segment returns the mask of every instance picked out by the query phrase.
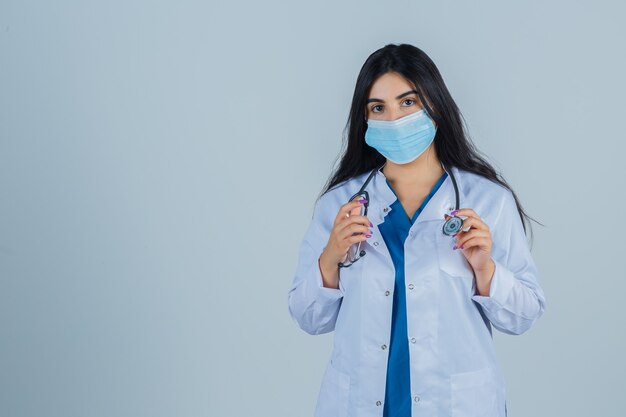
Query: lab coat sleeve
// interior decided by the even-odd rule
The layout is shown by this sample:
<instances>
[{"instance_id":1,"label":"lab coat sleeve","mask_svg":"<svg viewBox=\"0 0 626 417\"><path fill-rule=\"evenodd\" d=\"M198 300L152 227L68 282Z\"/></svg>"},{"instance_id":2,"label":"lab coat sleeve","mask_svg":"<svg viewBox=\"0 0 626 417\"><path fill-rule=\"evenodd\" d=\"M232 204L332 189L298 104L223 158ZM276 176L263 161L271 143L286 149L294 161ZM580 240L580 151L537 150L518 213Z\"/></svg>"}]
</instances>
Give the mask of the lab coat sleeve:
<instances>
[{"instance_id":1,"label":"lab coat sleeve","mask_svg":"<svg viewBox=\"0 0 626 417\"><path fill-rule=\"evenodd\" d=\"M340 279L339 289L324 287L318 260L326 245L330 234L330 225L322 224L320 220L324 217L321 212L320 205L323 197L315 205L313 218L300 244L297 265L292 284L288 292L288 307L290 315L300 328L309 334L314 335L327 333L334 330L335 324L342 301L344 289Z\"/></svg>"},{"instance_id":2,"label":"lab coat sleeve","mask_svg":"<svg viewBox=\"0 0 626 417\"><path fill-rule=\"evenodd\" d=\"M504 333L518 335L527 331L540 316L544 313L546 304L544 293L538 282L538 271L531 255L522 224L512 193L506 190L500 212L494 224L490 229L492 236L492 255L495 265L495 270L492 279L488 296L481 296L476 293L476 282L473 283L472 299L482 306L483 311L494 327Z\"/></svg>"}]
</instances>

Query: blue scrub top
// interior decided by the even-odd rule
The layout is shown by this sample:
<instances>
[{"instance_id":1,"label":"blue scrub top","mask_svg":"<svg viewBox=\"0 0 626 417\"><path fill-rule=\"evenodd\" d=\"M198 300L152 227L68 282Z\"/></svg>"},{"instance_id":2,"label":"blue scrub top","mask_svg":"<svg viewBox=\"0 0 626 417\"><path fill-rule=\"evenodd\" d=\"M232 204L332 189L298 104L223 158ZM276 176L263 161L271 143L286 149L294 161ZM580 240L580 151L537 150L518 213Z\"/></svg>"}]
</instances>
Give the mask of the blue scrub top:
<instances>
[{"instance_id":1,"label":"blue scrub top","mask_svg":"<svg viewBox=\"0 0 626 417\"><path fill-rule=\"evenodd\" d=\"M393 209L389 211L379 229L390 253L395 269L395 288L393 295L392 320L386 383L386 387L383 417L411 417L411 403L410 380L408 334L407 329L404 259L404 243L410 228L430 199L436 192L448 174L445 171L416 211L411 220L398 199L389 206ZM387 180L388 187L397 195Z\"/></svg>"}]
</instances>

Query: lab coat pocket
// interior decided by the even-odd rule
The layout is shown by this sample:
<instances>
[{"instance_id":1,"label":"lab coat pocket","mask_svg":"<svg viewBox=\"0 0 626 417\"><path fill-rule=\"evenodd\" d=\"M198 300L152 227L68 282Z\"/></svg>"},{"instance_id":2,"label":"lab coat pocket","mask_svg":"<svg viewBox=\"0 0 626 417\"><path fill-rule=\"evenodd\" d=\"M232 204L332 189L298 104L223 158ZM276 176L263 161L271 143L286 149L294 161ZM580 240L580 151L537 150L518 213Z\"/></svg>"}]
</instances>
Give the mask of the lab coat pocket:
<instances>
[{"instance_id":1,"label":"lab coat pocket","mask_svg":"<svg viewBox=\"0 0 626 417\"><path fill-rule=\"evenodd\" d=\"M350 387L350 375L340 371L336 368L331 359L326 368L318 398L315 413L315 417L343 417L347 416L348 406L348 399Z\"/></svg>"},{"instance_id":2,"label":"lab coat pocket","mask_svg":"<svg viewBox=\"0 0 626 417\"><path fill-rule=\"evenodd\" d=\"M451 413L452 417L500 417L498 406L497 388L494 375L490 367L467 372L452 374L450 379L451 397Z\"/></svg>"},{"instance_id":3,"label":"lab coat pocket","mask_svg":"<svg viewBox=\"0 0 626 417\"><path fill-rule=\"evenodd\" d=\"M456 239L450 236L444 235L441 229L437 229L435 240L436 243L440 269L448 275L452 277L463 277L472 279L474 275L473 270L471 266L459 249L452 249L456 243Z\"/></svg>"}]
</instances>

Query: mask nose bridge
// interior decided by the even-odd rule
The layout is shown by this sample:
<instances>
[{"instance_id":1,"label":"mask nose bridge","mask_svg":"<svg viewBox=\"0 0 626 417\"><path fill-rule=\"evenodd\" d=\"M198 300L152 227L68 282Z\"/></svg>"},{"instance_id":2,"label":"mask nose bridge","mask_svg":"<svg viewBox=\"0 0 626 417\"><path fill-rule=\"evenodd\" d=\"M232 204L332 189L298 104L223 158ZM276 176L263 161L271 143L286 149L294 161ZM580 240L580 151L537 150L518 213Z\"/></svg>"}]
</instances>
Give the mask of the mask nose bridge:
<instances>
[{"instance_id":1,"label":"mask nose bridge","mask_svg":"<svg viewBox=\"0 0 626 417\"><path fill-rule=\"evenodd\" d=\"M367 120L369 125L371 121L372 126L377 127L397 127L404 124L420 118L426 115L424 108L414 112L391 120L383 120L373 119Z\"/></svg>"}]
</instances>

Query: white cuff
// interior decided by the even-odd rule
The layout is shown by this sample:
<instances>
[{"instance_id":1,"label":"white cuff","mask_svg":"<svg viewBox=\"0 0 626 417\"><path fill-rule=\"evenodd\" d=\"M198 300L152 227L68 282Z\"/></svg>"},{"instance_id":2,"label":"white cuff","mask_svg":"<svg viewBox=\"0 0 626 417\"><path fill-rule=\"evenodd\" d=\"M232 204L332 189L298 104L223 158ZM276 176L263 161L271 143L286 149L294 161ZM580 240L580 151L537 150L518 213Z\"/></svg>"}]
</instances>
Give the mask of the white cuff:
<instances>
[{"instance_id":1,"label":"white cuff","mask_svg":"<svg viewBox=\"0 0 626 417\"><path fill-rule=\"evenodd\" d=\"M339 281L339 288L332 288L323 286L323 280L321 272L319 265L319 260L314 262L314 267L315 271L312 272L317 282L315 298L318 302L324 305L331 303L342 297L344 294L344 290L343 285L340 278Z\"/></svg>"},{"instance_id":2,"label":"white cuff","mask_svg":"<svg viewBox=\"0 0 626 417\"><path fill-rule=\"evenodd\" d=\"M473 295L472 299L478 302L485 307L492 311L502 308L506 303L513 289L515 282L514 274L501 263L494 259L495 269L490 285L489 296ZM472 287L473 291L472 294L475 294L476 290L475 278Z\"/></svg>"}]
</instances>

